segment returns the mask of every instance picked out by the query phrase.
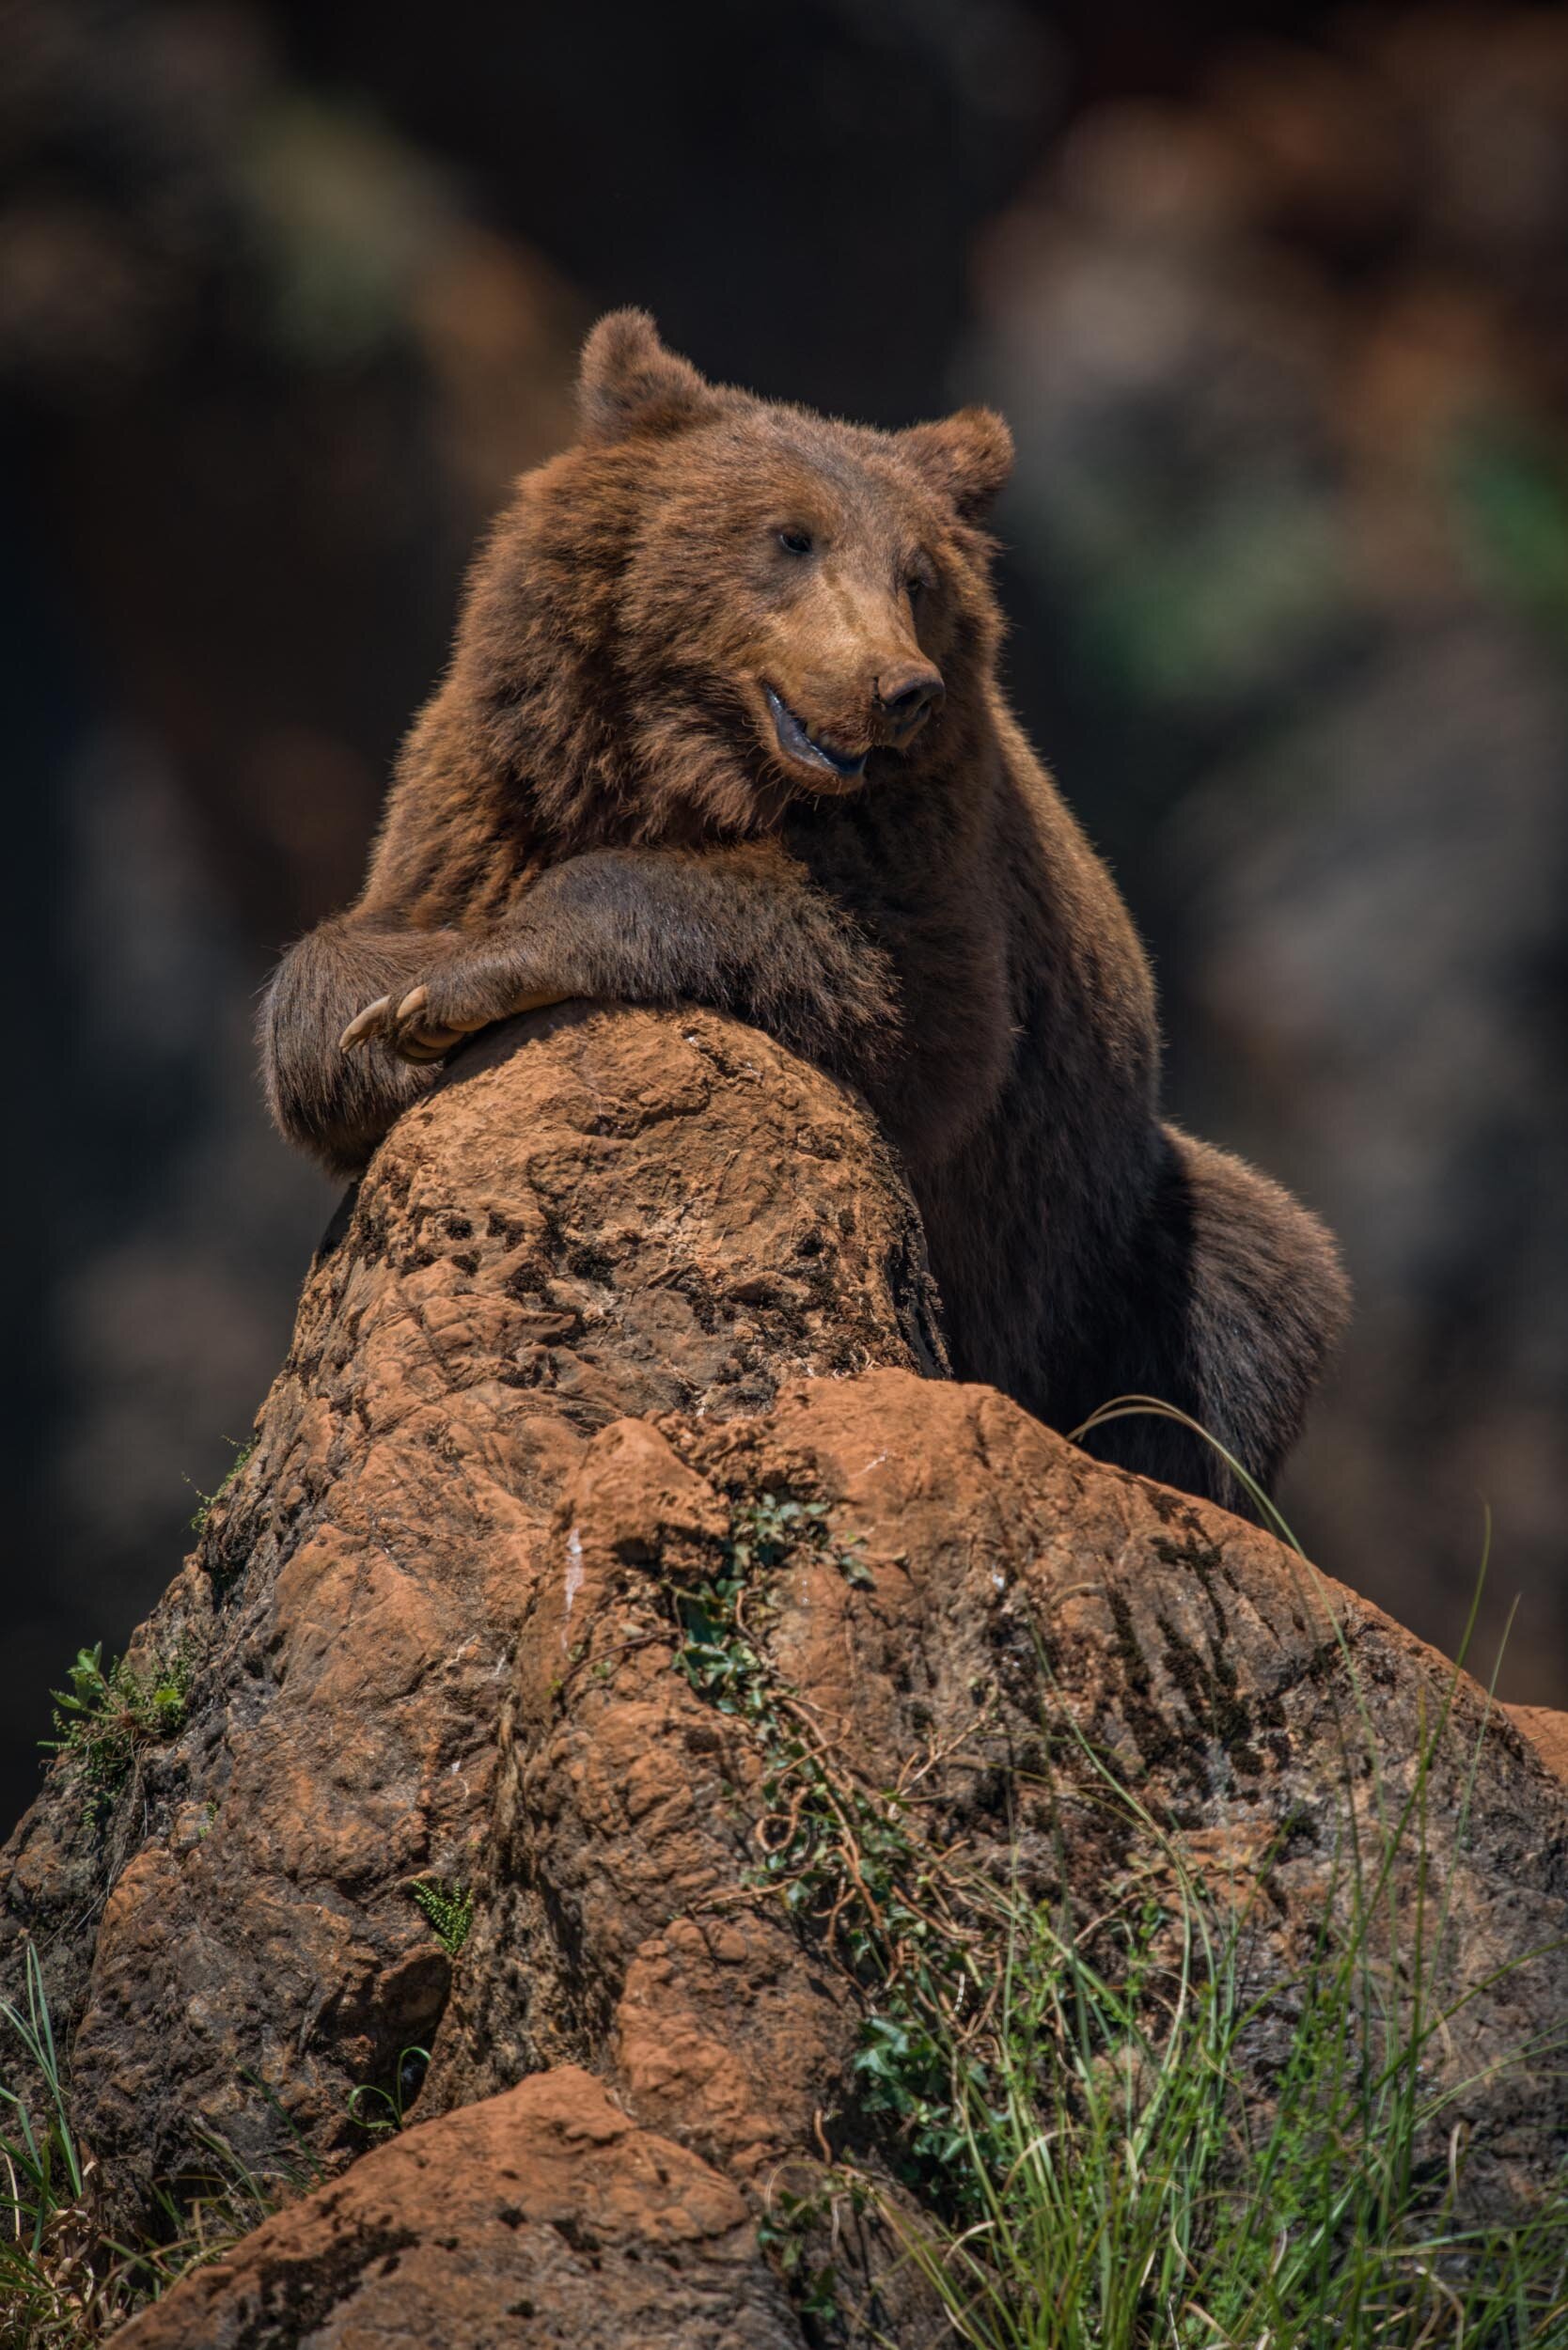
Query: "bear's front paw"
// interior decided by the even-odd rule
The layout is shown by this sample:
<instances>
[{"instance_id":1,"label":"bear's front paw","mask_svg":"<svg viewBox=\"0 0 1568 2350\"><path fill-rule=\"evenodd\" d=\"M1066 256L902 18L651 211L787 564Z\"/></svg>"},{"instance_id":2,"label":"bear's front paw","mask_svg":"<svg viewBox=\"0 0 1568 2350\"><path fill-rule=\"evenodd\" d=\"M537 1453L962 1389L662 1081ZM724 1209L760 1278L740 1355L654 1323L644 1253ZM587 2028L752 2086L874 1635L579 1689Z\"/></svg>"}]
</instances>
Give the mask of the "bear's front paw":
<instances>
[{"instance_id":1,"label":"bear's front paw","mask_svg":"<svg viewBox=\"0 0 1568 2350\"><path fill-rule=\"evenodd\" d=\"M363 1009L343 1031L339 1046L347 1054L376 1040L401 1059L420 1065L439 1060L457 1044L469 1030L435 1020L431 1013L429 987L422 983L397 999L385 995Z\"/></svg>"},{"instance_id":2,"label":"bear's front paw","mask_svg":"<svg viewBox=\"0 0 1568 2350\"><path fill-rule=\"evenodd\" d=\"M376 1039L399 1058L419 1066L439 1061L468 1035L509 1016L546 1007L566 999L562 991L530 988L502 965L489 961L445 969L396 999L386 995L363 1009L342 1032L341 1048L348 1053Z\"/></svg>"}]
</instances>

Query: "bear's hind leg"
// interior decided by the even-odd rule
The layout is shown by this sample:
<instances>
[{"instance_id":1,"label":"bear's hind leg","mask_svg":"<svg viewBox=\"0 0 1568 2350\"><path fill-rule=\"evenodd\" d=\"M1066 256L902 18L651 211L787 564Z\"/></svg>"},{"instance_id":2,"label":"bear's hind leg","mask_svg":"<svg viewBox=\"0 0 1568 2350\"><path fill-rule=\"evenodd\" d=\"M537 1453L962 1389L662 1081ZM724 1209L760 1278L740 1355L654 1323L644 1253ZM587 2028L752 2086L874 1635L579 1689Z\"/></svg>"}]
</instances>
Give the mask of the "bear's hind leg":
<instances>
[{"instance_id":1,"label":"bear's hind leg","mask_svg":"<svg viewBox=\"0 0 1568 2350\"><path fill-rule=\"evenodd\" d=\"M1266 1492L1299 1434L1310 1395L1348 1316L1349 1292L1333 1241L1322 1224L1285 1190L1224 1152L1167 1126L1162 1167L1137 1254L1136 1278L1121 1299L1123 1341L1107 1352L1117 1361L1121 1391L1153 1395L1185 1411L1234 1456ZM1105 1426L1086 1441L1095 1455L1251 1513L1219 1454L1173 1422L1141 1415Z\"/></svg>"}]
</instances>

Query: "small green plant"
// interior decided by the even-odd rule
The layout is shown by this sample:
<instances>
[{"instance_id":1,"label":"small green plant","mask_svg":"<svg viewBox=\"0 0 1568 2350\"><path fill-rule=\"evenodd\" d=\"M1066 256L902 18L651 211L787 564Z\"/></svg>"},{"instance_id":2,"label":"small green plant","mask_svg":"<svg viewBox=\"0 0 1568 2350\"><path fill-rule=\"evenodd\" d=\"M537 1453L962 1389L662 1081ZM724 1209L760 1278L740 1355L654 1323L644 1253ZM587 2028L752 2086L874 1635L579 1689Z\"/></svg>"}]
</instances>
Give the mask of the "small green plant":
<instances>
[{"instance_id":1,"label":"small green plant","mask_svg":"<svg viewBox=\"0 0 1568 2350\"><path fill-rule=\"evenodd\" d=\"M865 1788L827 1749L813 1720L771 1662L762 1635L771 1606L766 1578L800 1551L832 1561L855 1588L871 1582L857 1542L835 1547L825 1504L782 1501L770 1493L735 1506L719 1572L696 1585L666 1587L679 1629L675 1665L698 1696L747 1723L762 1747L764 1815L756 1832L763 1854L747 1876L756 1896L777 1898L804 1930L820 1938L868 1999L855 2062L863 2108L885 2122L907 2183L950 2195L964 2189L955 2158L967 2134L951 2078L950 2036L982 2005L995 1963L996 1923L987 1936L968 1893L928 1842L902 1791Z\"/></svg>"},{"instance_id":2,"label":"small green plant","mask_svg":"<svg viewBox=\"0 0 1568 2350\"><path fill-rule=\"evenodd\" d=\"M184 1480L197 1496L197 1505L189 1521L190 1529L199 1537L204 1534L213 1508L227 1492L245 1467L256 1449L255 1437L241 1445L231 1438L224 1438L231 1445L235 1456L228 1470L217 1488L210 1493L202 1491L188 1476Z\"/></svg>"},{"instance_id":3,"label":"small green plant","mask_svg":"<svg viewBox=\"0 0 1568 2350\"><path fill-rule=\"evenodd\" d=\"M348 2102L351 2118L376 2139L392 2135L404 2128L409 2112L422 2084L431 2060L429 2049L412 2044L400 2051L389 2085L363 2084L352 2091Z\"/></svg>"},{"instance_id":4,"label":"small green plant","mask_svg":"<svg viewBox=\"0 0 1568 2350\"><path fill-rule=\"evenodd\" d=\"M770 1492L735 1504L718 1574L694 1585L668 1588L682 1636L676 1665L698 1693L726 1712L769 1712L762 1688L772 1678L741 1621L742 1599L748 1587L781 1567L797 1551L828 1559L853 1587L867 1588L875 1580L862 1557L863 1538L835 1548L830 1536L828 1504L780 1497Z\"/></svg>"},{"instance_id":5,"label":"small green plant","mask_svg":"<svg viewBox=\"0 0 1568 2350\"><path fill-rule=\"evenodd\" d=\"M453 1960L463 1948L472 1926L475 1900L471 1888L461 1886L446 1887L431 1879L419 1879L409 1887L410 1893L429 1922L439 1944Z\"/></svg>"},{"instance_id":6,"label":"small green plant","mask_svg":"<svg viewBox=\"0 0 1568 2350\"><path fill-rule=\"evenodd\" d=\"M836 2192L842 2191L859 2204L866 2195L858 2181L845 2183L827 2175L802 2193L778 2184L774 2186L756 2224L757 2242L777 2271L797 2311L804 2316L830 2322L839 2315L838 2275L832 2261L817 2257L822 2233L831 2220Z\"/></svg>"},{"instance_id":7,"label":"small green plant","mask_svg":"<svg viewBox=\"0 0 1568 2350\"><path fill-rule=\"evenodd\" d=\"M68 1673L69 1688L53 1691L55 1738L39 1741L44 1749L65 1757L82 1783L88 1818L99 1818L110 1810L127 1784L142 1750L175 1737L185 1722L192 1668L189 1652L184 1643L165 1653L147 1672L137 1671L124 1656L104 1668L101 1642L90 1651L81 1650Z\"/></svg>"}]
</instances>

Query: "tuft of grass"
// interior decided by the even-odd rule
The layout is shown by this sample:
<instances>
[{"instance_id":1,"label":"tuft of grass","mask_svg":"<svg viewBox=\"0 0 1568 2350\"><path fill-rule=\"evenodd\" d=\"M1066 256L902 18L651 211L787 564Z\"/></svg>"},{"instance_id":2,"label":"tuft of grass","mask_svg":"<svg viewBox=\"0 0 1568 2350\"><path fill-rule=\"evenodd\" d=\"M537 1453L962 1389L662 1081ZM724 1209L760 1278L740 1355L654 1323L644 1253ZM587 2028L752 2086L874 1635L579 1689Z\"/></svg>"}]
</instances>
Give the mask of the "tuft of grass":
<instances>
[{"instance_id":1,"label":"tuft of grass","mask_svg":"<svg viewBox=\"0 0 1568 2350\"><path fill-rule=\"evenodd\" d=\"M7 2170L9 2190L4 2205L13 2216L12 2234L38 2250L49 2215L63 2202L82 2197L84 2174L69 2123L50 2013L36 1949L29 1941L24 1951L25 2013L9 2001L0 2001L0 2018L20 2041L43 2092L45 2118L37 2126L20 2092L0 2085L0 2104L8 2109L9 2128L0 2141L0 2160Z\"/></svg>"},{"instance_id":2,"label":"tuft of grass","mask_svg":"<svg viewBox=\"0 0 1568 2350\"><path fill-rule=\"evenodd\" d=\"M1064 1894L1036 1904L931 1844L911 1786L865 1786L796 1697L768 1653L776 1572L802 1554L832 1555L822 1510L767 1496L736 1504L721 1563L705 1580L664 1584L677 1669L698 1695L745 1724L760 1748L766 1810L743 1899L776 1899L854 1983L862 2001L856 2102L923 2217L870 2172L840 2162L812 2190L776 2195L766 2216L766 2242L802 2314L830 2316L839 2288L823 2248L825 2212L847 2193L871 2201L939 2295L954 2341L987 2350L1568 2350L1568 2175L1513 2225L1482 2226L1465 2215L1466 2147L1457 2111L1471 2083L1443 2085L1435 2060L1468 1997L1451 1988L1452 1919L1426 1847L1431 1781L1461 1677L1425 1728L1411 1786L1390 1797L1352 1651L1333 1619L1351 1699L1341 1823L1311 1947L1294 1974L1259 1963L1260 1919L1290 1825L1246 1890L1204 1875L1064 1714L1047 1705L1045 1753L1075 1755L1074 1800L1117 1813L1134 1859L1124 1883L1098 1888L1093 1916L1074 1917ZM1489 2069L1560 2063L1568 2029Z\"/></svg>"},{"instance_id":3,"label":"tuft of grass","mask_svg":"<svg viewBox=\"0 0 1568 2350\"><path fill-rule=\"evenodd\" d=\"M1462 1669L1421 1739L1410 1791L1396 1803L1383 1787L1365 1689L1330 1608L1363 1741L1343 1755L1341 1826L1312 1946L1297 1973L1259 1983L1253 1915L1267 1896L1271 1859L1244 1901L1201 1875L1083 1740L1105 1802L1136 1828L1154 1869L1076 1919L1066 1905L1008 1902L1001 1998L988 2034L931 2026L959 2123L949 2218L911 2219L885 2196L885 2216L937 2294L954 2338L975 2350L1568 2350L1568 2170L1511 2224L1480 2224L1464 2212L1466 2149L1458 2108L1474 2081L1441 2084L1434 2060L1472 1992L1452 1989L1450 1893L1435 1898L1426 1841L1432 1775ZM1487 2068L1536 2076L1568 2049L1568 2024ZM1292 1530L1238 1464L1216 1446L1262 1517L1299 1556ZM1146 1409L1199 1424L1150 1398L1119 1398L1089 1425ZM1364 1773L1372 1784L1372 1824L1358 1820L1350 1787ZM1463 1841L1479 1756L1473 1754L1458 1835ZM1394 1893L1400 1857L1409 1860L1403 1910Z\"/></svg>"},{"instance_id":4,"label":"tuft of grass","mask_svg":"<svg viewBox=\"0 0 1568 2350\"><path fill-rule=\"evenodd\" d=\"M375 2140L395 2134L404 2127L431 2063L431 2051L423 2046L410 2045L400 2050L388 2085L362 2084L353 2091L347 2100L351 2118Z\"/></svg>"},{"instance_id":5,"label":"tuft of grass","mask_svg":"<svg viewBox=\"0 0 1568 2350\"><path fill-rule=\"evenodd\" d=\"M228 1470L218 1486L212 1493L202 1492L188 1476L184 1480L197 1496L197 1505L189 1521L190 1529L199 1537L204 1534L213 1509L238 1479L255 1452L257 1441L254 1437L243 1444L228 1438L223 1439L232 1447L235 1456Z\"/></svg>"},{"instance_id":6,"label":"tuft of grass","mask_svg":"<svg viewBox=\"0 0 1568 2350\"><path fill-rule=\"evenodd\" d=\"M976 2350L1561 2350L1568 2342L1568 2180L1514 2225L1480 2226L1461 2216L1466 2148L1453 2110L1459 2092L1437 2084L1429 2060L1459 2008L1421 1959L1419 1917L1396 1953L1372 1954L1375 1904L1348 1849L1302 1972L1258 1988L1248 1963L1248 1915L1184 1870L1173 1898L1127 1889L1108 1916L1074 1919L1061 1908L1017 1906L1011 1915L999 2012L983 2051L936 2027L956 2120L950 2217L911 2222L905 2209L884 2198L885 2214L939 2297L955 2340ZM1520 2067L1561 2051L1520 2048Z\"/></svg>"},{"instance_id":7,"label":"tuft of grass","mask_svg":"<svg viewBox=\"0 0 1568 2350\"><path fill-rule=\"evenodd\" d=\"M95 2213L93 2166L73 2137L43 1977L36 1949L26 1945L24 2004L0 2001L0 2020L20 2046L28 2090L0 2084L0 2350L89 2350L186 2274L225 2253L276 2208L276 2198L216 2136L204 2139L214 2164L211 2174L190 2181L181 2199L160 2195L161 2240L129 2248L105 2235Z\"/></svg>"},{"instance_id":8,"label":"tuft of grass","mask_svg":"<svg viewBox=\"0 0 1568 2350\"><path fill-rule=\"evenodd\" d=\"M449 1957L455 1959L463 1948L471 1929L474 1911L474 1896L471 1888L462 1886L444 1886L431 1879L418 1879L410 1885L409 1892L427 1919L438 1942Z\"/></svg>"},{"instance_id":9,"label":"tuft of grass","mask_svg":"<svg viewBox=\"0 0 1568 2350\"><path fill-rule=\"evenodd\" d=\"M69 1688L53 1691L55 1738L39 1742L47 1750L66 1758L81 1782L88 1820L102 1818L113 1806L130 1779L139 1756L147 1747L173 1739L185 1723L192 1669L189 1650L182 1644L158 1656L149 1671L138 1672L125 1656L104 1668L102 1642L81 1651L68 1672Z\"/></svg>"}]
</instances>

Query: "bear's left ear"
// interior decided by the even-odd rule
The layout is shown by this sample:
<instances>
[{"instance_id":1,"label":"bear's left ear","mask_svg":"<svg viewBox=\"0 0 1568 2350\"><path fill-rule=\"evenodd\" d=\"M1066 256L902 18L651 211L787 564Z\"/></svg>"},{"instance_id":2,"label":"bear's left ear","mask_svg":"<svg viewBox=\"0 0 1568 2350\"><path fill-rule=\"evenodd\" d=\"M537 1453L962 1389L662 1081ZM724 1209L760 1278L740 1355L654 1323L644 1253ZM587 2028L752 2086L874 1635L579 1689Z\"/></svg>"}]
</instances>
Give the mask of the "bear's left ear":
<instances>
[{"instance_id":1,"label":"bear's left ear","mask_svg":"<svg viewBox=\"0 0 1568 2350\"><path fill-rule=\"evenodd\" d=\"M663 346L651 317L642 309L627 308L605 315L592 329L583 348L576 395L584 437L591 441L610 442L636 430L672 430L715 403L712 389L694 367Z\"/></svg>"},{"instance_id":2,"label":"bear's left ear","mask_svg":"<svg viewBox=\"0 0 1568 2350\"><path fill-rule=\"evenodd\" d=\"M964 521L979 522L1010 476L1013 460L1013 440L1009 427L1001 416L988 408L968 407L942 420L908 429L898 436L901 445L931 484L949 497Z\"/></svg>"}]
</instances>

